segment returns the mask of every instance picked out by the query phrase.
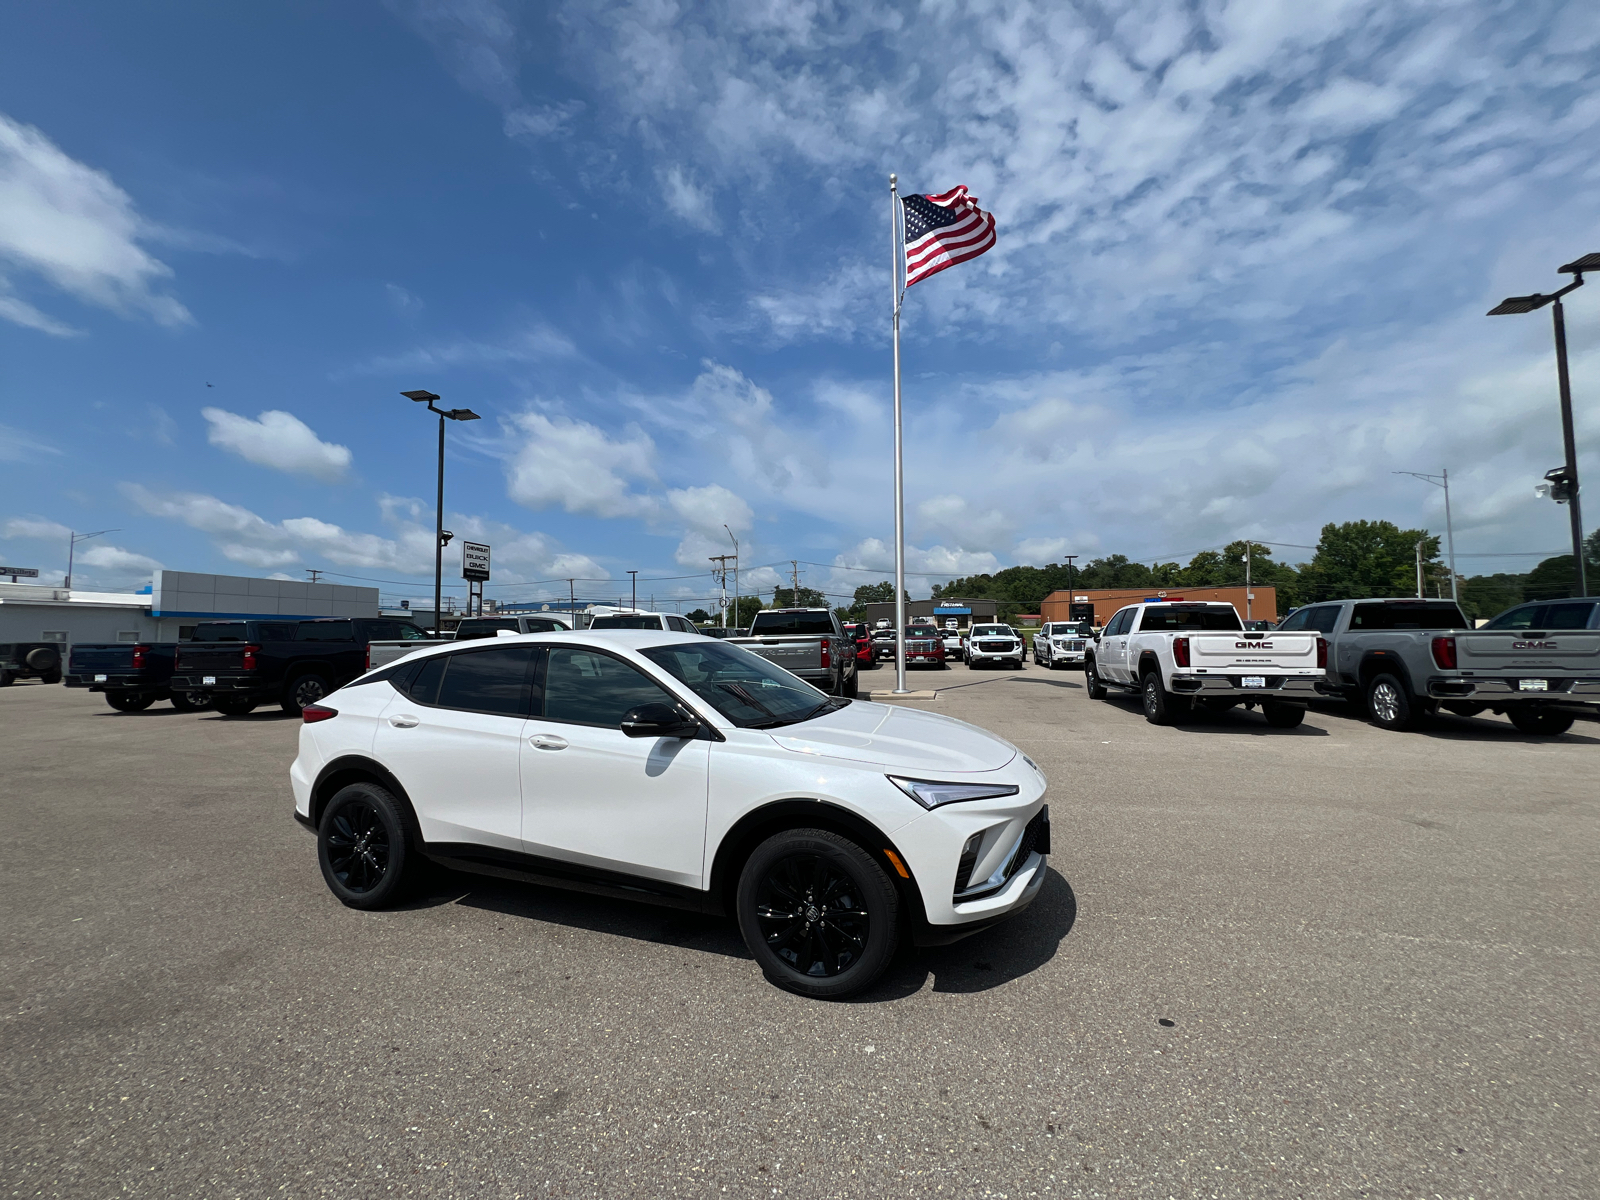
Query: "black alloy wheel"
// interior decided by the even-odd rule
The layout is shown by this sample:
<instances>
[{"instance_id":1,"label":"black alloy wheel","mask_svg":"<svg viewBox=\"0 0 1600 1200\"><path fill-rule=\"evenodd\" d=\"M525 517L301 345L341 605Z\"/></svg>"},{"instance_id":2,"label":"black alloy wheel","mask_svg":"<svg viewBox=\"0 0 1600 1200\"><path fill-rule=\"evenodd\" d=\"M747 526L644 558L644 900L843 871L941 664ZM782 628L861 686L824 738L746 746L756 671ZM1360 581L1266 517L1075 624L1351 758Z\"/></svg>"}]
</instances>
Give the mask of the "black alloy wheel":
<instances>
[{"instance_id":1,"label":"black alloy wheel","mask_svg":"<svg viewBox=\"0 0 1600 1200\"><path fill-rule=\"evenodd\" d=\"M305 708L317 703L333 690L323 676L313 673L307 673L295 677L286 685L281 702L284 713L299 717Z\"/></svg>"},{"instance_id":2,"label":"black alloy wheel","mask_svg":"<svg viewBox=\"0 0 1600 1200\"><path fill-rule=\"evenodd\" d=\"M192 712L201 711L211 706L211 698L209 693L203 692L175 692L171 693L170 699L173 709L182 712Z\"/></svg>"},{"instance_id":3,"label":"black alloy wheel","mask_svg":"<svg viewBox=\"0 0 1600 1200\"><path fill-rule=\"evenodd\" d=\"M124 690L120 691L108 691L103 694L109 706L120 712L134 712L146 710L154 703L154 697L147 693Z\"/></svg>"},{"instance_id":4,"label":"black alloy wheel","mask_svg":"<svg viewBox=\"0 0 1600 1200\"><path fill-rule=\"evenodd\" d=\"M213 701L212 706L220 715L232 717L246 715L253 711L256 706L255 701L244 697L232 696L217 697Z\"/></svg>"},{"instance_id":5,"label":"black alloy wheel","mask_svg":"<svg viewBox=\"0 0 1600 1200\"><path fill-rule=\"evenodd\" d=\"M1556 736L1564 733L1574 724L1574 717L1567 713L1528 706L1510 707L1507 714L1513 725L1521 732L1532 735L1545 736Z\"/></svg>"},{"instance_id":6,"label":"black alloy wheel","mask_svg":"<svg viewBox=\"0 0 1600 1200\"><path fill-rule=\"evenodd\" d=\"M840 999L869 987L888 965L897 941L898 894L881 866L859 846L831 830L799 829L779 832L758 847L744 866L738 886L736 909L741 932L747 945L768 978L777 985L814 998Z\"/></svg>"},{"instance_id":7,"label":"black alloy wheel","mask_svg":"<svg viewBox=\"0 0 1600 1200\"><path fill-rule=\"evenodd\" d=\"M1167 692L1157 671L1146 671L1142 683L1143 714L1150 723L1160 725L1171 724L1187 715L1191 707L1189 697L1178 697Z\"/></svg>"},{"instance_id":8,"label":"black alloy wheel","mask_svg":"<svg viewBox=\"0 0 1600 1200\"><path fill-rule=\"evenodd\" d=\"M361 782L345 786L328 802L318 826L318 859L324 878L333 894L347 906L362 909L382 908L399 898L408 879L413 857L405 819L400 804L390 792L375 783Z\"/></svg>"},{"instance_id":9,"label":"black alloy wheel","mask_svg":"<svg viewBox=\"0 0 1600 1200\"><path fill-rule=\"evenodd\" d=\"M1107 694L1106 688L1099 675L1094 658L1086 658L1084 667L1086 695L1093 700L1103 700Z\"/></svg>"}]
</instances>

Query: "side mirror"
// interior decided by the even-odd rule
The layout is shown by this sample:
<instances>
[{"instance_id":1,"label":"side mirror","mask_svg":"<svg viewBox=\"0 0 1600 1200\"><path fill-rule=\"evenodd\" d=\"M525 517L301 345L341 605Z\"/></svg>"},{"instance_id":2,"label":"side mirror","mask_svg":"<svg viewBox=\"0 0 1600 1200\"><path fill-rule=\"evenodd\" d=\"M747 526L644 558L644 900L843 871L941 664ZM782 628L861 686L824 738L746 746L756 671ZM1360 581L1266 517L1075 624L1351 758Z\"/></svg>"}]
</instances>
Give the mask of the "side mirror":
<instances>
[{"instance_id":1,"label":"side mirror","mask_svg":"<svg viewBox=\"0 0 1600 1200\"><path fill-rule=\"evenodd\" d=\"M637 738L653 737L692 738L700 728L700 721L675 706L663 703L650 703L633 707L624 714L620 724L621 731L628 737Z\"/></svg>"}]
</instances>

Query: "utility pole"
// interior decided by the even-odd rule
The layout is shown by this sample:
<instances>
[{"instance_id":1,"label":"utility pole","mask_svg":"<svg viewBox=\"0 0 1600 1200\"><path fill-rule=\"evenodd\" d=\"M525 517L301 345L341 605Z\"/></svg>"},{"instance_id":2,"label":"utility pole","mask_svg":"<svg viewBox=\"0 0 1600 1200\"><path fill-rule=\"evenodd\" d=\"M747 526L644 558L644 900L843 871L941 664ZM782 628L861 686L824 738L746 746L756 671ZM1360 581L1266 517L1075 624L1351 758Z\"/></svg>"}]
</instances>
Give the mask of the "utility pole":
<instances>
[{"instance_id":1,"label":"utility pole","mask_svg":"<svg viewBox=\"0 0 1600 1200\"><path fill-rule=\"evenodd\" d=\"M739 606L739 545L738 540L732 533L731 529L725 522L724 527L729 534L734 546L734 590L735 626L739 625L737 618Z\"/></svg>"},{"instance_id":2,"label":"utility pole","mask_svg":"<svg viewBox=\"0 0 1600 1200\"><path fill-rule=\"evenodd\" d=\"M310 575L310 582L314 584L319 583L319 576L324 572L319 569L313 569L307 568L306 573Z\"/></svg>"},{"instance_id":3,"label":"utility pole","mask_svg":"<svg viewBox=\"0 0 1600 1200\"><path fill-rule=\"evenodd\" d=\"M798 564L797 560L791 560L792 576L792 594L794 603L798 608Z\"/></svg>"},{"instance_id":4,"label":"utility pole","mask_svg":"<svg viewBox=\"0 0 1600 1200\"><path fill-rule=\"evenodd\" d=\"M78 543L112 532L119 532L119 529L109 529L80 535L69 530L69 558L63 586L65 590L70 590L72 586L73 569L75 548Z\"/></svg>"},{"instance_id":5,"label":"utility pole","mask_svg":"<svg viewBox=\"0 0 1600 1200\"><path fill-rule=\"evenodd\" d=\"M575 595L574 586L575 582L574 578L569 578L569 613L576 626Z\"/></svg>"},{"instance_id":6,"label":"utility pole","mask_svg":"<svg viewBox=\"0 0 1600 1200\"><path fill-rule=\"evenodd\" d=\"M727 567L727 562L736 556L728 555L710 556L709 560L716 564L713 573L720 579L721 595L721 628L728 628Z\"/></svg>"},{"instance_id":7,"label":"utility pole","mask_svg":"<svg viewBox=\"0 0 1600 1200\"><path fill-rule=\"evenodd\" d=\"M633 611L637 609L637 578L638 570L628 570L631 578L631 602L630 607Z\"/></svg>"},{"instance_id":8,"label":"utility pole","mask_svg":"<svg viewBox=\"0 0 1600 1200\"><path fill-rule=\"evenodd\" d=\"M1251 620L1252 608L1251 572L1252 544L1248 538L1246 542L1245 564L1246 578L1245 582L1246 596L1246 620Z\"/></svg>"}]
</instances>

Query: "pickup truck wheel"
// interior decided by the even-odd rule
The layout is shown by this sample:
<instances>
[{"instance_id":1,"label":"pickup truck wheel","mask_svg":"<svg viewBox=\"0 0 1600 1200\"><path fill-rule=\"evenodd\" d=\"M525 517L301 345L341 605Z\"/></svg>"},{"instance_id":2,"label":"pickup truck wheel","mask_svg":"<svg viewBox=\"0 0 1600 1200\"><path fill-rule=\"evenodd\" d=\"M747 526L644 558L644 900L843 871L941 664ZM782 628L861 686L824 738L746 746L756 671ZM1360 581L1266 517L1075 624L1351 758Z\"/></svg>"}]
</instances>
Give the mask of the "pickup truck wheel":
<instances>
[{"instance_id":1,"label":"pickup truck wheel","mask_svg":"<svg viewBox=\"0 0 1600 1200\"><path fill-rule=\"evenodd\" d=\"M1187 697L1176 697L1166 691L1157 672L1151 671L1145 674L1142 683L1142 694L1144 714L1150 723L1160 725L1170 725L1188 713L1191 706Z\"/></svg>"},{"instance_id":2,"label":"pickup truck wheel","mask_svg":"<svg viewBox=\"0 0 1600 1200\"><path fill-rule=\"evenodd\" d=\"M1370 719L1381 728L1392 731L1401 731L1411 728L1416 720L1413 706L1404 686L1398 678L1390 674L1379 674L1372 679L1367 688L1367 706Z\"/></svg>"},{"instance_id":3,"label":"pickup truck wheel","mask_svg":"<svg viewBox=\"0 0 1600 1200\"><path fill-rule=\"evenodd\" d=\"M967 665L969 670L974 670L978 669L978 661L970 656L967 660Z\"/></svg>"},{"instance_id":4,"label":"pickup truck wheel","mask_svg":"<svg viewBox=\"0 0 1600 1200\"><path fill-rule=\"evenodd\" d=\"M292 678L285 687L280 703L283 711L291 716L300 716L305 708L318 702L332 690L325 678L315 673L307 673Z\"/></svg>"},{"instance_id":5,"label":"pickup truck wheel","mask_svg":"<svg viewBox=\"0 0 1600 1200\"><path fill-rule=\"evenodd\" d=\"M786 989L818 999L841 999L864 990L877 980L889 963L898 940L898 894L883 868L863 849L838 833L815 829L791 829L776 834L757 847L742 869L736 895L737 918L744 941L769 981Z\"/></svg>"},{"instance_id":6,"label":"pickup truck wheel","mask_svg":"<svg viewBox=\"0 0 1600 1200\"><path fill-rule=\"evenodd\" d=\"M1263 706L1263 714L1269 727L1286 729L1298 727L1303 721L1306 714L1306 708L1300 705L1286 704L1275 701L1266 701Z\"/></svg>"},{"instance_id":7,"label":"pickup truck wheel","mask_svg":"<svg viewBox=\"0 0 1600 1200\"><path fill-rule=\"evenodd\" d=\"M176 710L182 712L191 712L200 711L210 707L210 699L208 694L201 692L192 693L180 692L173 692L170 697L172 707Z\"/></svg>"},{"instance_id":8,"label":"pickup truck wheel","mask_svg":"<svg viewBox=\"0 0 1600 1200\"><path fill-rule=\"evenodd\" d=\"M142 711L149 708L154 702L154 697L146 693L131 691L109 691L103 694L109 706L118 711L125 712Z\"/></svg>"},{"instance_id":9,"label":"pickup truck wheel","mask_svg":"<svg viewBox=\"0 0 1600 1200\"><path fill-rule=\"evenodd\" d=\"M248 698L228 696L216 698L213 702L213 709L223 716L245 716L254 710L256 703Z\"/></svg>"},{"instance_id":10,"label":"pickup truck wheel","mask_svg":"<svg viewBox=\"0 0 1600 1200\"><path fill-rule=\"evenodd\" d=\"M1107 691L1098 674L1094 659L1090 658L1085 661L1084 669L1086 695L1093 700L1102 700L1107 696Z\"/></svg>"},{"instance_id":11,"label":"pickup truck wheel","mask_svg":"<svg viewBox=\"0 0 1600 1200\"><path fill-rule=\"evenodd\" d=\"M1526 706L1509 708L1507 714L1513 725L1521 732L1532 735L1555 736L1566 732L1574 722L1574 716L1562 712L1546 711Z\"/></svg>"},{"instance_id":12,"label":"pickup truck wheel","mask_svg":"<svg viewBox=\"0 0 1600 1200\"><path fill-rule=\"evenodd\" d=\"M8 670L0 670L0 687L8 687L14 685L16 678L16 672Z\"/></svg>"},{"instance_id":13,"label":"pickup truck wheel","mask_svg":"<svg viewBox=\"0 0 1600 1200\"><path fill-rule=\"evenodd\" d=\"M336 897L347 906L359 909L377 909L399 900L412 872L413 858L406 823L398 801L385 789L373 783L361 782L345 786L330 800L318 825L318 860L325 880Z\"/></svg>"}]
</instances>

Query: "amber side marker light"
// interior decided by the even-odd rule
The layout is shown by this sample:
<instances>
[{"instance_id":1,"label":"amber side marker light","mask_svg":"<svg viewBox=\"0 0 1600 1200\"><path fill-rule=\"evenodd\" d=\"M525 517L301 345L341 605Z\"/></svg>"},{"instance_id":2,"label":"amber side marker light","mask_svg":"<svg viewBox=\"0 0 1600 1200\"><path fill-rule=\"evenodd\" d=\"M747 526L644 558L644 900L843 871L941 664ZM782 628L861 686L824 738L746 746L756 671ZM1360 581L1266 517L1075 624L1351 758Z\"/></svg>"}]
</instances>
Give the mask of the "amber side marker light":
<instances>
[{"instance_id":1,"label":"amber side marker light","mask_svg":"<svg viewBox=\"0 0 1600 1200\"><path fill-rule=\"evenodd\" d=\"M885 848L883 852L901 878L909 880L911 877L907 869L898 855L892 850Z\"/></svg>"}]
</instances>

